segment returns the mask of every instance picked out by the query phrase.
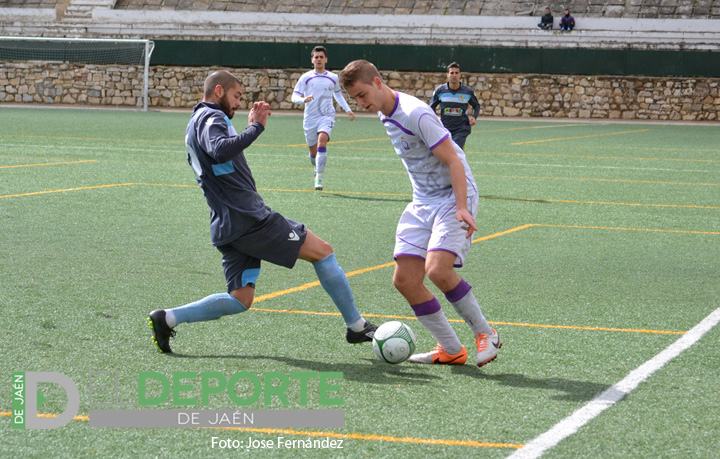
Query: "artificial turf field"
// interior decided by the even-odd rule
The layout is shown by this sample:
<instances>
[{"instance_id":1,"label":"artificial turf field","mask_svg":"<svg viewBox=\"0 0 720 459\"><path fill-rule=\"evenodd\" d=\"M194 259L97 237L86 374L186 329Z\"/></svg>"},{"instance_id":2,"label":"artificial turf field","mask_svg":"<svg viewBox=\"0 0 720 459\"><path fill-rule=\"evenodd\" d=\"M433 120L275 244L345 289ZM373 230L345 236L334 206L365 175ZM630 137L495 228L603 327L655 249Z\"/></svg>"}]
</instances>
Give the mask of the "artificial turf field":
<instances>
[{"instance_id":1,"label":"artificial turf field","mask_svg":"<svg viewBox=\"0 0 720 459\"><path fill-rule=\"evenodd\" d=\"M604 393L618 393L617 384L680 340L700 335L688 332L720 308L720 126L553 121L482 120L467 141L467 156L481 194L476 241L461 275L472 285L486 316L504 340L498 359L482 368L383 364L368 345L345 344L343 323L308 263L301 261L291 270L264 264L251 311L217 321L180 325L171 356L157 352L144 319L152 308L179 306L225 289L219 253L209 242L209 211L186 160L183 136L190 113L14 108L0 107L0 301L3 336L0 353L7 396L0 401L0 455L7 457L181 457L253 455L291 457L508 457ZM421 352L435 345L391 283L395 222L410 198L409 180L376 117L359 117L353 122L339 114L330 145L324 192L311 191L312 178L299 115L273 114L263 135L246 153L261 194L270 207L305 224L332 245L350 281L361 313L377 323L399 318L414 329ZM567 427L557 445L545 448L545 457L714 457L720 447L720 327L710 327L707 333L673 359L640 377L636 388L582 425ZM344 409L345 427L324 429L92 428L89 424L89 374L103 371L117 377L115 397L95 398L115 409ZM194 388L179 388L178 400L198 398L196 405L177 406L172 399L149 407L119 405L138 402L138 373L150 371L162 374L215 372L229 377L236 373L343 372L333 397L344 399L344 406L321 406L318 381L310 379L305 390L292 382L287 390L288 406L277 397L239 407L223 392L200 404L199 377L183 380ZM11 372L60 372L75 381L81 398L77 417L62 428L46 430L11 429ZM212 449L212 438L274 441L284 439L343 439L343 448ZM55 384L41 384L43 416L64 412L67 397ZM440 293L434 290L473 360L471 333ZM233 124L242 129L247 115L237 114Z\"/></svg>"}]
</instances>

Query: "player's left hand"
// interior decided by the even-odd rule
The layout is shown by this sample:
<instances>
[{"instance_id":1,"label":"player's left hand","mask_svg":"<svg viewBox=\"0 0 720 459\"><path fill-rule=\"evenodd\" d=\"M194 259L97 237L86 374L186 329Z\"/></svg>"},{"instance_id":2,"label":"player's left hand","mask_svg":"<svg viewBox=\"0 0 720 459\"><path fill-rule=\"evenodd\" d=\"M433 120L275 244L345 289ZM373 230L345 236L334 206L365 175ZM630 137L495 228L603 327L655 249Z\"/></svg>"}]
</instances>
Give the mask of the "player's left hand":
<instances>
[{"instance_id":1,"label":"player's left hand","mask_svg":"<svg viewBox=\"0 0 720 459\"><path fill-rule=\"evenodd\" d=\"M248 124L252 124L254 122L258 122L264 126L266 125L267 117L271 115L270 106L267 102L261 101L253 102L253 106L249 113L248 118Z\"/></svg>"},{"instance_id":2,"label":"player's left hand","mask_svg":"<svg viewBox=\"0 0 720 459\"><path fill-rule=\"evenodd\" d=\"M466 239L471 238L473 233L477 230L475 220L469 212L465 209L461 209L456 211L456 217L458 221L466 223L466 225L461 228L467 232Z\"/></svg>"},{"instance_id":3,"label":"player's left hand","mask_svg":"<svg viewBox=\"0 0 720 459\"><path fill-rule=\"evenodd\" d=\"M470 126L475 126L476 124L476 119L472 116L470 117L469 118L469 122Z\"/></svg>"},{"instance_id":4,"label":"player's left hand","mask_svg":"<svg viewBox=\"0 0 720 459\"><path fill-rule=\"evenodd\" d=\"M352 111L348 111L347 114L351 122L352 121L355 119L355 115Z\"/></svg>"}]
</instances>

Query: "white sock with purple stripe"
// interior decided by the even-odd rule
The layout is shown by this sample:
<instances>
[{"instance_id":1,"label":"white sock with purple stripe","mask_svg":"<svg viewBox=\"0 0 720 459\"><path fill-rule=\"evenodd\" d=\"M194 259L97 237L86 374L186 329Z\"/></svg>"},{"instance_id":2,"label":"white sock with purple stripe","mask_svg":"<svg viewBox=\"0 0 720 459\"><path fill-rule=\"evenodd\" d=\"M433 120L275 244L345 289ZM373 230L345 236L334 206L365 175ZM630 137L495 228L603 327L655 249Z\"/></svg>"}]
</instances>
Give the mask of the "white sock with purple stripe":
<instances>
[{"instance_id":1,"label":"white sock with purple stripe","mask_svg":"<svg viewBox=\"0 0 720 459\"><path fill-rule=\"evenodd\" d=\"M474 295L471 290L472 288L465 280L461 279L460 283L456 287L449 291L444 293L447 299L453 306L459 315L464 319L475 335L479 333L488 333L492 334L491 328L483 314Z\"/></svg>"},{"instance_id":2,"label":"white sock with purple stripe","mask_svg":"<svg viewBox=\"0 0 720 459\"><path fill-rule=\"evenodd\" d=\"M316 162L316 173L319 178L322 178L326 165L327 160L327 156L326 147L318 147L317 151Z\"/></svg>"},{"instance_id":3,"label":"white sock with purple stripe","mask_svg":"<svg viewBox=\"0 0 720 459\"><path fill-rule=\"evenodd\" d=\"M431 334L442 348L448 353L453 355L458 353L462 350L462 346L455 332L451 327L447 319L442 310L437 298L433 297L430 301L411 306L416 316L420 322Z\"/></svg>"}]
</instances>

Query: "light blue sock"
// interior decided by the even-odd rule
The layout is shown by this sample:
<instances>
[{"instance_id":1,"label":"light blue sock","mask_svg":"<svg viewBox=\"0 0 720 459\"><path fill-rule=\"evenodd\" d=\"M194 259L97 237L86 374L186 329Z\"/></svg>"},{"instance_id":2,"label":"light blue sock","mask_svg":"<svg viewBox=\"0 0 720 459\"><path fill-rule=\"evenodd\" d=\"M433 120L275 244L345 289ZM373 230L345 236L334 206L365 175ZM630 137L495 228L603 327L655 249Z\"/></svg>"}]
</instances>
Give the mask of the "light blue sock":
<instances>
[{"instance_id":1,"label":"light blue sock","mask_svg":"<svg viewBox=\"0 0 720 459\"><path fill-rule=\"evenodd\" d=\"M316 165L316 157L313 157L312 154L309 154L310 163L311 163L314 168Z\"/></svg>"},{"instance_id":2,"label":"light blue sock","mask_svg":"<svg viewBox=\"0 0 720 459\"><path fill-rule=\"evenodd\" d=\"M203 321L215 320L227 315L235 314L247 311L246 307L229 293L220 293L208 296L198 301L172 309L174 315L176 320L176 324Z\"/></svg>"},{"instance_id":3,"label":"light blue sock","mask_svg":"<svg viewBox=\"0 0 720 459\"><path fill-rule=\"evenodd\" d=\"M332 253L321 260L313 263L315 270L322 286L329 295L341 314L346 324L351 324L362 318L354 303L354 297L344 272L337 262L334 253Z\"/></svg>"}]
</instances>

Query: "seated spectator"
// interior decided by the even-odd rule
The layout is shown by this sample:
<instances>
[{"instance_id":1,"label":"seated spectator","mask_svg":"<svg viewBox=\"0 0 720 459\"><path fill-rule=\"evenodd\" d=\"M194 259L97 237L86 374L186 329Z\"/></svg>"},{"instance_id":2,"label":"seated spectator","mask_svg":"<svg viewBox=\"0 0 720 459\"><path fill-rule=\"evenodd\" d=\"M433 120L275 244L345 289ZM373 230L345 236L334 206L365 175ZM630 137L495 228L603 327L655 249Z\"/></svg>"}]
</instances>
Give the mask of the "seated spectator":
<instances>
[{"instance_id":1,"label":"seated spectator","mask_svg":"<svg viewBox=\"0 0 720 459\"><path fill-rule=\"evenodd\" d=\"M560 26L561 30L572 31L575 26L575 22L574 18L570 14L569 10L565 8L564 14L561 18L560 22Z\"/></svg>"},{"instance_id":2,"label":"seated spectator","mask_svg":"<svg viewBox=\"0 0 720 459\"><path fill-rule=\"evenodd\" d=\"M538 27L544 30L551 30L553 27L553 23L554 19L551 13L550 7L545 9L545 14L541 17L541 21L538 25Z\"/></svg>"}]
</instances>

